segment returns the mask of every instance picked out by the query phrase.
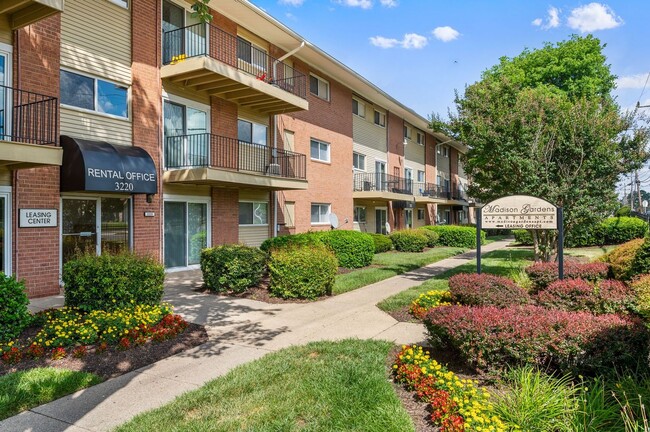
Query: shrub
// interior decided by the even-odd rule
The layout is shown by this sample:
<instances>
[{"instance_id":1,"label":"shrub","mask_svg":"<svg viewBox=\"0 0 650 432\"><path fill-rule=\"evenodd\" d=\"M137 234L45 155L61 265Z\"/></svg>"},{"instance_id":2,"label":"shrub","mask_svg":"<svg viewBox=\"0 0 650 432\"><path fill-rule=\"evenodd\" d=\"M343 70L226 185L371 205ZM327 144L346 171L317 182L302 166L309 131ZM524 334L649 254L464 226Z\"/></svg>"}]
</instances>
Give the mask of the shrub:
<instances>
[{"instance_id":1,"label":"shrub","mask_svg":"<svg viewBox=\"0 0 650 432\"><path fill-rule=\"evenodd\" d=\"M650 274L644 274L646 275L641 275L633 279L630 286L634 293L637 307L639 313L643 315L647 318L650 318Z\"/></svg>"},{"instance_id":2,"label":"shrub","mask_svg":"<svg viewBox=\"0 0 650 432\"><path fill-rule=\"evenodd\" d=\"M224 245L205 249L201 253L200 265L206 287L213 292L219 292L232 291L238 293L245 291L246 289L259 283L265 271L266 254L259 249L242 245Z\"/></svg>"},{"instance_id":3,"label":"shrub","mask_svg":"<svg viewBox=\"0 0 650 432\"><path fill-rule=\"evenodd\" d=\"M602 262L582 263L575 261L568 260L564 262L564 275L565 279L575 279L580 278L592 282L596 282L607 277L608 271L608 265ZM533 284L533 292L545 289L551 283L559 279L559 267L557 262L539 262L525 268L525 271Z\"/></svg>"},{"instance_id":4,"label":"shrub","mask_svg":"<svg viewBox=\"0 0 650 432\"><path fill-rule=\"evenodd\" d=\"M628 206L623 206L617 210L615 214L616 217L620 217L625 216L625 217L630 216L631 212L631 208Z\"/></svg>"},{"instance_id":5,"label":"shrub","mask_svg":"<svg viewBox=\"0 0 650 432\"><path fill-rule=\"evenodd\" d=\"M427 229L418 229L417 231L422 233L423 234L424 234L427 239L427 247L431 248L435 247L438 243L440 236L438 233Z\"/></svg>"},{"instance_id":6,"label":"shrub","mask_svg":"<svg viewBox=\"0 0 650 432\"><path fill-rule=\"evenodd\" d=\"M594 315L588 312L570 312L547 309L536 306L523 306L506 308L455 306L444 306L429 310L424 321L432 341L457 350L462 359L478 369L496 371L515 366L533 365L564 373L574 373L593 374L617 368L635 368L648 357L648 331L641 320L612 314L604 315Z\"/></svg>"},{"instance_id":7,"label":"shrub","mask_svg":"<svg viewBox=\"0 0 650 432\"><path fill-rule=\"evenodd\" d=\"M289 246L298 245L307 245L322 244L319 238L312 233L300 233L302 234L286 235L267 239L261 244L260 249L265 252L269 252L273 249Z\"/></svg>"},{"instance_id":8,"label":"shrub","mask_svg":"<svg viewBox=\"0 0 650 432\"><path fill-rule=\"evenodd\" d=\"M647 223L643 220L635 217L616 217L606 219L600 223L596 231L595 237L597 237L598 244L621 244L636 238L642 238L646 235L648 227Z\"/></svg>"},{"instance_id":9,"label":"shrub","mask_svg":"<svg viewBox=\"0 0 650 432\"><path fill-rule=\"evenodd\" d=\"M553 282L545 289L536 294L535 299L539 305L549 308L558 309L566 311L591 311L596 308L598 301L593 285L581 279L566 279Z\"/></svg>"},{"instance_id":10,"label":"shrub","mask_svg":"<svg viewBox=\"0 0 650 432\"><path fill-rule=\"evenodd\" d=\"M31 316L27 307L29 303L26 293L24 283L18 281L12 276L8 276L0 271L0 343L8 341L18 336L31 322Z\"/></svg>"},{"instance_id":11,"label":"shrub","mask_svg":"<svg viewBox=\"0 0 650 432\"><path fill-rule=\"evenodd\" d=\"M330 295L338 268L338 262L333 252L323 245L300 245L272 250L269 262L270 278L270 291L273 295L284 298L298 298L313 299L326 294Z\"/></svg>"},{"instance_id":12,"label":"shrub","mask_svg":"<svg viewBox=\"0 0 650 432\"><path fill-rule=\"evenodd\" d=\"M466 226L440 225L438 226L425 226L424 229L427 229L437 233L439 237L437 244L442 246L468 248L476 248L476 227ZM481 244L484 244L485 240L485 232L481 231Z\"/></svg>"},{"instance_id":13,"label":"shrub","mask_svg":"<svg viewBox=\"0 0 650 432\"><path fill-rule=\"evenodd\" d=\"M62 279L65 285L65 306L76 307L84 311L101 310L109 310L132 305L132 303L148 305L155 305L160 303L163 294L164 268L151 257L143 257L127 253L116 255L105 254L100 256L90 255L85 255L67 262L63 267Z\"/></svg>"},{"instance_id":14,"label":"shrub","mask_svg":"<svg viewBox=\"0 0 650 432\"><path fill-rule=\"evenodd\" d=\"M485 306L490 305L498 307L505 307L513 305L521 305L530 303L530 298L526 291L518 286L511 280L504 277L487 274L472 274L460 273L449 278L449 290L451 294L453 302L459 303L464 305L479 306Z\"/></svg>"},{"instance_id":15,"label":"shrub","mask_svg":"<svg viewBox=\"0 0 650 432\"><path fill-rule=\"evenodd\" d=\"M643 243L636 252L634 258L633 258L629 275L631 277L638 275L650 273L650 236L645 238Z\"/></svg>"},{"instance_id":16,"label":"shrub","mask_svg":"<svg viewBox=\"0 0 650 432\"><path fill-rule=\"evenodd\" d=\"M515 241L517 243L520 245L531 246L533 245L533 239L531 234L528 230L522 229L517 229L512 231L514 235Z\"/></svg>"},{"instance_id":17,"label":"shrub","mask_svg":"<svg viewBox=\"0 0 650 432\"><path fill-rule=\"evenodd\" d=\"M622 282L614 280L603 280L598 284L596 292L598 296L599 302L598 308L591 312L600 313L619 313L636 312L638 309L634 292L632 289Z\"/></svg>"},{"instance_id":18,"label":"shrub","mask_svg":"<svg viewBox=\"0 0 650 432\"><path fill-rule=\"evenodd\" d=\"M375 253L380 253L390 251L393 247L393 243L389 236L381 234L370 234L374 241Z\"/></svg>"},{"instance_id":19,"label":"shrub","mask_svg":"<svg viewBox=\"0 0 650 432\"><path fill-rule=\"evenodd\" d=\"M610 272L615 279L626 280L632 276L632 266L635 255L644 243L644 239L633 239L617 247L606 255L604 259L610 266Z\"/></svg>"},{"instance_id":20,"label":"shrub","mask_svg":"<svg viewBox=\"0 0 650 432\"><path fill-rule=\"evenodd\" d=\"M429 239L419 230L402 230L400 231L396 231L390 234L390 238L394 245L395 249L401 252L422 252L427 245Z\"/></svg>"},{"instance_id":21,"label":"shrub","mask_svg":"<svg viewBox=\"0 0 650 432\"><path fill-rule=\"evenodd\" d=\"M339 266L347 268L358 268L367 266L371 264L374 254L375 248L373 238L368 234L357 231L347 230L332 230L322 232L315 234L320 240L324 244L332 250L339 262Z\"/></svg>"}]
</instances>

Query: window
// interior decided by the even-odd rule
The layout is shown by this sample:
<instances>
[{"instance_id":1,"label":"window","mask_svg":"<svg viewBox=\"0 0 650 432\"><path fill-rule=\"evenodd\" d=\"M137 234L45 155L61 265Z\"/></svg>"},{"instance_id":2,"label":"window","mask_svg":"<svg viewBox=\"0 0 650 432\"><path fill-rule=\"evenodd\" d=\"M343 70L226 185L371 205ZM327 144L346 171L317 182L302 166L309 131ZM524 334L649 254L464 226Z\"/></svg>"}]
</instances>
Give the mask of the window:
<instances>
[{"instance_id":1,"label":"window","mask_svg":"<svg viewBox=\"0 0 650 432\"><path fill-rule=\"evenodd\" d=\"M425 137L423 133L419 131L416 134L416 140L417 144L424 145L425 143Z\"/></svg>"},{"instance_id":2,"label":"window","mask_svg":"<svg viewBox=\"0 0 650 432\"><path fill-rule=\"evenodd\" d=\"M413 177L413 170L410 168L405 168L404 171L404 176L407 181L412 181Z\"/></svg>"},{"instance_id":3,"label":"window","mask_svg":"<svg viewBox=\"0 0 650 432\"><path fill-rule=\"evenodd\" d=\"M244 120L240 119L238 121L238 139L245 142L258 144L266 146L267 144L267 133L268 129L266 125L259 124Z\"/></svg>"},{"instance_id":4,"label":"window","mask_svg":"<svg viewBox=\"0 0 650 432\"><path fill-rule=\"evenodd\" d=\"M128 8L128 0L108 0L111 2L125 8Z\"/></svg>"},{"instance_id":5,"label":"window","mask_svg":"<svg viewBox=\"0 0 650 432\"><path fill-rule=\"evenodd\" d=\"M411 139L411 131L409 127L405 125L404 125L403 129L404 133L404 138L409 139Z\"/></svg>"},{"instance_id":6,"label":"window","mask_svg":"<svg viewBox=\"0 0 650 432\"><path fill-rule=\"evenodd\" d=\"M239 202L239 225L268 225L268 202Z\"/></svg>"},{"instance_id":7,"label":"window","mask_svg":"<svg viewBox=\"0 0 650 432\"><path fill-rule=\"evenodd\" d=\"M323 99L328 100L330 99L330 90L328 82L314 75L310 75L310 92L315 95Z\"/></svg>"},{"instance_id":8,"label":"window","mask_svg":"<svg viewBox=\"0 0 650 432\"><path fill-rule=\"evenodd\" d=\"M365 104L353 98L352 103L352 110L355 115L366 118L365 117Z\"/></svg>"},{"instance_id":9,"label":"window","mask_svg":"<svg viewBox=\"0 0 650 432\"><path fill-rule=\"evenodd\" d=\"M421 170L418 170L417 173L417 181L420 182L425 182L425 172Z\"/></svg>"},{"instance_id":10,"label":"window","mask_svg":"<svg viewBox=\"0 0 650 432\"><path fill-rule=\"evenodd\" d=\"M443 157L449 157L449 148L447 146L443 146L442 149L442 153Z\"/></svg>"},{"instance_id":11,"label":"window","mask_svg":"<svg viewBox=\"0 0 650 432\"><path fill-rule=\"evenodd\" d=\"M357 170L365 171L365 159L366 159L365 155L364 155L357 153L353 153L353 168Z\"/></svg>"},{"instance_id":12,"label":"window","mask_svg":"<svg viewBox=\"0 0 650 432\"><path fill-rule=\"evenodd\" d=\"M425 218L425 210L420 208L421 209L417 209L417 219L420 220L424 220Z\"/></svg>"},{"instance_id":13,"label":"window","mask_svg":"<svg viewBox=\"0 0 650 432\"><path fill-rule=\"evenodd\" d=\"M238 59L254 66L255 71L249 71L247 72L266 71L266 61L267 56L265 51L253 44L249 41L238 36L237 39L237 55Z\"/></svg>"},{"instance_id":14,"label":"window","mask_svg":"<svg viewBox=\"0 0 650 432\"><path fill-rule=\"evenodd\" d=\"M379 126L384 127L386 122L386 114L378 111L374 111L374 123Z\"/></svg>"},{"instance_id":15,"label":"window","mask_svg":"<svg viewBox=\"0 0 650 432\"><path fill-rule=\"evenodd\" d=\"M331 205L329 204L311 204L311 224L329 224L329 217Z\"/></svg>"},{"instance_id":16,"label":"window","mask_svg":"<svg viewBox=\"0 0 650 432\"><path fill-rule=\"evenodd\" d=\"M314 139L311 139L310 144L310 154L312 160L317 160L325 162L330 162L330 144Z\"/></svg>"},{"instance_id":17,"label":"window","mask_svg":"<svg viewBox=\"0 0 650 432\"><path fill-rule=\"evenodd\" d=\"M366 209L365 207L357 206L358 207L354 207L354 222L361 223L366 223Z\"/></svg>"},{"instance_id":18,"label":"window","mask_svg":"<svg viewBox=\"0 0 650 432\"><path fill-rule=\"evenodd\" d=\"M437 175L436 178L436 183L439 187L442 183L442 177L439 175Z\"/></svg>"},{"instance_id":19,"label":"window","mask_svg":"<svg viewBox=\"0 0 650 432\"><path fill-rule=\"evenodd\" d=\"M93 111L100 113L124 118L128 118L128 88L117 84L67 71L61 69L60 80L61 104Z\"/></svg>"}]
</instances>

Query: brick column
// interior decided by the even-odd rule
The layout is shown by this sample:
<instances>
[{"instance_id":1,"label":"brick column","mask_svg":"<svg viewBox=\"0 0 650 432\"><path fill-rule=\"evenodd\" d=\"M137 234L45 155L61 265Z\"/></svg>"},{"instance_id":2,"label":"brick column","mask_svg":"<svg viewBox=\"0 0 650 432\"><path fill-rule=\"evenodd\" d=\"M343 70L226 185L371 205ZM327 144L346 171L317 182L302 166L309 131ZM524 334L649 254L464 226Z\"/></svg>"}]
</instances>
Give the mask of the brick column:
<instances>
[{"instance_id":1,"label":"brick column","mask_svg":"<svg viewBox=\"0 0 650 432\"><path fill-rule=\"evenodd\" d=\"M211 196L212 212L212 245L231 244L239 243L239 191L236 189L226 189L213 187Z\"/></svg>"}]
</instances>

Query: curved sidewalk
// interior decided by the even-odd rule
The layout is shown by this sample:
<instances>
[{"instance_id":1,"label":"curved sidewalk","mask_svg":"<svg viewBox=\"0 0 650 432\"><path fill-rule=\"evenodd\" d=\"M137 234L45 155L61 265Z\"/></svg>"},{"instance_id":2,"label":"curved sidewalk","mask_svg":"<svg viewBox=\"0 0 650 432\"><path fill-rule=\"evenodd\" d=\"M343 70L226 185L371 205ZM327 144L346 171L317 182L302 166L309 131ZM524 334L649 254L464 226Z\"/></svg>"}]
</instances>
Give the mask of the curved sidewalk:
<instances>
[{"instance_id":1,"label":"curved sidewalk","mask_svg":"<svg viewBox=\"0 0 650 432\"><path fill-rule=\"evenodd\" d=\"M424 327L420 324L400 323L374 306L382 300L474 259L475 250L359 289L318 302L295 304L270 304L244 299L237 299L195 292L191 289L200 284L200 271L169 274L166 282L165 299L175 306L175 311L189 320L206 326L211 340L202 345L87 389L35 408L0 422L0 431L56 432L61 431L106 431L118 426L139 413L165 404L184 392L201 386L210 380L225 374L232 368L288 346L320 340L332 340L348 338L371 338L388 340L400 344L418 343L425 339ZM505 247L510 241L495 242L483 247L482 251L487 252Z\"/></svg>"}]
</instances>

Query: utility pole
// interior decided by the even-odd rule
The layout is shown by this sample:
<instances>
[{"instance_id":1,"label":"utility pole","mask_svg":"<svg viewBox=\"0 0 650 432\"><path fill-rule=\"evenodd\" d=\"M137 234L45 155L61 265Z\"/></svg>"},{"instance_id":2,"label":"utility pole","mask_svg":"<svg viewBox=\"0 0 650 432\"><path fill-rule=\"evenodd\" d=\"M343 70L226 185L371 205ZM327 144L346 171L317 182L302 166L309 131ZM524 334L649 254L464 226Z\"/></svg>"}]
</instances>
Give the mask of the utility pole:
<instances>
[{"instance_id":1,"label":"utility pole","mask_svg":"<svg viewBox=\"0 0 650 432\"><path fill-rule=\"evenodd\" d=\"M633 210L633 203L634 189L634 185L632 176L630 176L630 187L629 204L630 210Z\"/></svg>"},{"instance_id":2,"label":"utility pole","mask_svg":"<svg viewBox=\"0 0 650 432\"><path fill-rule=\"evenodd\" d=\"M641 212L642 212L642 203L640 189L640 181L638 175L638 170L635 170L635 180L637 189L638 201L638 211Z\"/></svg>"}]
</instances>

